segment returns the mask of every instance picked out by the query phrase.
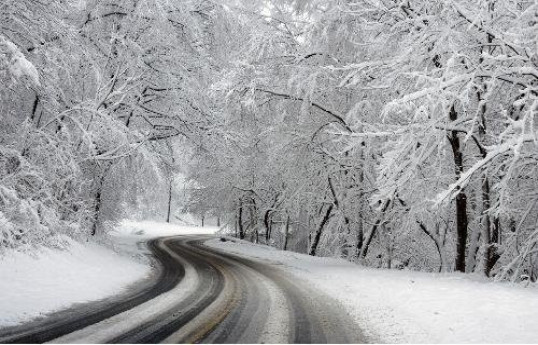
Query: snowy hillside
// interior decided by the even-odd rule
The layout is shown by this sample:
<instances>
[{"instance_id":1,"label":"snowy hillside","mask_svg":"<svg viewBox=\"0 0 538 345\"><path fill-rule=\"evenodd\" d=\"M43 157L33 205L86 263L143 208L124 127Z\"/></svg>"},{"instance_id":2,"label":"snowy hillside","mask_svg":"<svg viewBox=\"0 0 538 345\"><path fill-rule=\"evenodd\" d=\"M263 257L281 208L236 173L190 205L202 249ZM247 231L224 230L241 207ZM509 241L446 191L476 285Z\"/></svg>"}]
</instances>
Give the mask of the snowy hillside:
<instances>
[{"instance_id":1,"label":"snowy hillside","mask_svg":"<svg viewBox=\"0 0 538 345\"><path fill-rule=\"evenodd\" d=\"M0 258L0 327L16 325L51 312L67 308L73 304L97 300L116 295L135 282L148 277L151 271L148 260L142 261L114 251L97 244L76 242L71 240L65 250L41 248L32 253L9 252Z\"/></svg>"},{"instance_id":2,"label":"snowy hillside","mask_svg":"<svg viewBox=\"0 0 538 345\"><path fill-rule=\"evenodd\" d=\"M64 249L42 247L31 253L10 251L0 258L0 328L16 325L50 313L68 308L74 304L94 301L116 296L143 279L150 279L152 272L145 241L162 236L166 236L214 233L218 229L213 227L202 228L147 221L137 222L125 220L119 225L108 239L108 247L91 242L81 243L65 237L66 245Z\"/></svg>"}]
</instances>

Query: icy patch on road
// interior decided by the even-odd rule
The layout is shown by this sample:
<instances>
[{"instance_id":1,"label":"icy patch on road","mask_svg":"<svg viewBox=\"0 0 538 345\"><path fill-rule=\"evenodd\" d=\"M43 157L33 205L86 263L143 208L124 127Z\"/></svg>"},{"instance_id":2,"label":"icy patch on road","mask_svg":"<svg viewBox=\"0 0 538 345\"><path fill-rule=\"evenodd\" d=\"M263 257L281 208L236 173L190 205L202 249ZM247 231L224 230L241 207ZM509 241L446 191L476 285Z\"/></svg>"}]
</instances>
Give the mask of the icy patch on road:
<instances>
[{"instance_id":1,"label":"icy patch on road","mask_svg":"<svg viewBox=\"0 0 538 345\"><path fill-rule=\"evenodd\" d=\"M309 282L312 286L341 302L361 327L366 336L375 341L393 343L535 343L538 338L538 291L535 287L525 288L460 274L431 274L420 272L368 269L340 259L314 257L280 250L233 239L232 241L209 240L206 245L251 258L256 258L289 271L298 277Z\"/></svg>"},{"instance_id":2,"label":"icy patch on road","mask_svg":"<svg viewBox=\"0 0 538 345\"><path fill-rule=\"evenodd\" d=\"M14 326L49 313L70 307L72 304L98 300L121 293L129 285L136 281L147 277L151 270L149 266L94 243L87 243L83 244L66 238L68 245L66 250L61 250L49 248L41 248L31 255L15 251L6 253L0 260L0 327Z\"/></svg>"}]
</instances>

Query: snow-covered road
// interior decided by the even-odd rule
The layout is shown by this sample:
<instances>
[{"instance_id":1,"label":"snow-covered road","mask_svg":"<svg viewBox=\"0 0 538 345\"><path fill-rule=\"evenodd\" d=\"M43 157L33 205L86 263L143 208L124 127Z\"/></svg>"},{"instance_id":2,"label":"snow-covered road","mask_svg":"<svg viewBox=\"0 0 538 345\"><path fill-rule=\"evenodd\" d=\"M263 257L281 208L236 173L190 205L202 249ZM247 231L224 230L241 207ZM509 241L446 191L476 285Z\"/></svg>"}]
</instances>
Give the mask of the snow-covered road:
<instances>
[{"instance_id":1,"label":"snow-covered road","mask_svg":"<svg viewBox=\"0 0 538 345\"><path fill-rule=\"evenodd\" d=\"M230 238L226 243L216 240L208 241L206 245L281 268L300 281L306 282L313 288L339 301L360 326L371 341L385 343L535 343L538 339L538 285L525 286L493 281L484 277L458 273L435 274L431 273L367 268L341 259L309 256Z\"/></svg>"},{"instance_id":2,"label":"snow-covered road","mask_svg":"<svg viewBox=\"0 0 538 345\"><path fill-rule=\"evenodd\" d=\"M112 264L101 272L101 277L109 277L115 272L123 279L111 280L106 292L117 297L87 303L89 297L77 296L82 304L18 328L27 332L19 335L41 337L22 340L66 342L180 342L195 341L218 342L331 342L448 343L534 343L538 337L538 328L534 326L538 316L538 290L532 285L527 287L495 282L479 277L460 274L433 274L405 271L368 269L339 259L313 257L229 238L225 241L213 235L200 235L217 229L189 228L165 224L127 222L119 230L113 244L122 252L147 253L146 241L157 259L165 266L166 278L154 271L150 276L146 267L137 283L125 291L126 277L137 278L126 272L135 262L115 259L109 262L110 252L97 250L103 257L92 262L99 265ZM88 263L87 270L77 276L64 264L71 280L58 279L55 295L53 280L37 268L31 284L25 286L16 279L3 279L2 284L9 295L0 295L0 320L13 320L25 310L47 310L51 302L36 306L28 305L13 306L8 299L24 301L25 291L33 291L33 300L57 298L56 305L67 305L77 297L72 291L96 280L95 268ZM71 254L52 252L46 255L57 268L59 262L71 262L81 268ZM6 331L0 329L0 342L6 342ZM23 273L13 273L4 267L4 272L15 278ZM87 248L77 248L77 252L87 253ZM22 297L17 295L17 288L22 289ZM18 260L19 267L26 261Z\"/></svg>"},{"instance_id":3,"label":"snow-covered road","mask_svg":"<svg viewBox=\"0 0 538 345\"><path fill-rule=\"evenodd\" d=\"M14 329L0 337L0 342L23 342L30 343L52 341L56 343L102 343L106 342L123 343L157 343L161 342L188 343L194 342L229 343L309 343L313 342L352 343L366 342L360 330L338 303L312 289L281 270L250 260L204 246L203 242L215 237L193 235L187 236L166 237L150 242L150 247L163 267L162 273L155 285L149 286L122 300L90 305L67 313L60 313L49 319Z\"/></svg>"}]
</instances>

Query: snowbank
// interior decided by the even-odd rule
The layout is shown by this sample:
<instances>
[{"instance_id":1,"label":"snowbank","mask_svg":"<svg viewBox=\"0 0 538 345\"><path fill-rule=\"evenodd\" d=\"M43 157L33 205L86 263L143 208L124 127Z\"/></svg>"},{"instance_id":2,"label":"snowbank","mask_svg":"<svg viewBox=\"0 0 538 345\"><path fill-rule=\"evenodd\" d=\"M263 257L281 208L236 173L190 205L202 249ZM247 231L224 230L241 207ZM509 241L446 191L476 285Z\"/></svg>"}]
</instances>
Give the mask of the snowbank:
<instances>
[{"instance_id":1,"label":"snowbank","mask_svg":"<svg viewBox=\"0 0 538 345\"><path fill-rule=\"evenodd\" d=\"M44 248L32 255L16 252L10 252L0 258L0 327L14 326L45 314L67 308L75 303L99 300L116 294L123 291L128 285L147 276L150 272L149 266L96 244L82 244L68 239L70 243L67 250Z\"/></svg>"},{"instance_id":2,"label":"snowbank","mask_svg":"<svg viewBox=\"0 0 538 345\"><path fill-rule=\"evenodd\" d=\"M394 343L535 343L538 338L538 289L534 287L524 288L520 286L496 283L475 277L459 274L432 274L416 272L368 269L339 259L312 257L235 240L223 242L216 240L207 241L206 245L249 257L258 258L267 263L271 263L287 269L293 274L305 280L342 303L370 338L375 341Z\"/></svg>"},{"instance_id":3,"label":"snowbank","mask_svg":"<svg viewBox=\"0 0 538 345\"><path fill-rule=\"evenodd\" d=\"M0 327L8 327L23 323L37 317L72 306L73 304L99 300L122 293L130 284L147 277L151 272L150 266L129 256L140 256L148 253L147 249L137 243L161 236L196 234L211 234L217 231L216 227L205 228L146 221L142 222L123 221L112 234L110 245L119 252L130 254L122 255L112 250L96 244L88 243L82 244L66 238L68 250L43 248L32 255L14 251L8 252L0 258Z\"/></svg>"}]
</instances>

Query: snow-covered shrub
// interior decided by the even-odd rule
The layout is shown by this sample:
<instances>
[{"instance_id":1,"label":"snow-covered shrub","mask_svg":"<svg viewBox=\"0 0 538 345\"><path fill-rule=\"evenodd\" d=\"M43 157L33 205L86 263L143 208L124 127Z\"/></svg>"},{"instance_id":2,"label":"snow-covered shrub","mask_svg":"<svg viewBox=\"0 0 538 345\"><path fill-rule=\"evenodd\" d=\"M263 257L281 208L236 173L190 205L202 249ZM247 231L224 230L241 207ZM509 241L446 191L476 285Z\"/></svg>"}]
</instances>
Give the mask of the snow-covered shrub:
<instances>
[{"instance_id":1,"label":"snow-covered shrub","mask_svg":"<svg viewBox=\"0 0 538 345\"><path fill-rule=\"evenodd\" d=\"M35 86L40 86L39 74L35 66L29 61L28 61L24 55L13 42L7 40L4 36L0 35L0 74L7 74L15 82L25 78L26 78Z\"/></svg>"},{"instance_id":2,"label":"snow-covered shrub","mask_svg":"<svg viewBox=\"0 0 538 345\"><path fill-rule=\"evenodd\" d=\"M26 247L38 244L57 245L61 241L57 234L69 234L73 235L77 228L72 225L73 217L66 217L63 208L67 206L57 194L57 181L44 174L46 170L31 163L16 150L0 146L0 252L7 248L17 248Z\"/></svg>"}]
</instances>

